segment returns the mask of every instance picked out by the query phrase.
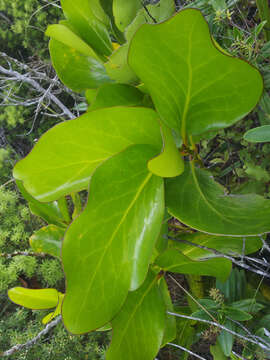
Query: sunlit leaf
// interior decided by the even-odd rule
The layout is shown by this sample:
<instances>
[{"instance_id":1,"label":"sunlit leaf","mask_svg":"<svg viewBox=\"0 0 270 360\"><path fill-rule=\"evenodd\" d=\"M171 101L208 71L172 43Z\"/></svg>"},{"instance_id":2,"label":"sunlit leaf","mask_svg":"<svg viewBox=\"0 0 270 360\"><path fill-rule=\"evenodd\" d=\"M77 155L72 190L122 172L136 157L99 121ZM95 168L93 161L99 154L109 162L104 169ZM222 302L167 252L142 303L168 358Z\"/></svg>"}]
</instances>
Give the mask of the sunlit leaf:
<instances>
[{"instance_id":1,"label":"sunlit leaf","mask_svg":"<svg viewBox=\"0 0 270 360\"><path fill-rule=\"evenodd\" d=\"M165 123L170 127L181 133L184 139L187 135L200 134L210 130L220 129L231 125L243 117L253 109L262 94L263 84L262 78L258 70L242 60L226 55L217 49L212 40L208 25L200 11L193 9L185 9L164 23L155 25L145 24L137 32L131 42L129 54L129 64L150 92L157 110Z\"/></svg>"},{"instance_id":2,"label":"sunlit leaf","mask_svg":"<svg viewBox=\"0 0 270 360\"><path fill-rule=\"evenodd\" d=\"M59 299L59 292L55 289L31 289L19 287L15 287L8 291L8 295L11 301L19 305L32 309L47 309L56 307L58 303Z\"/></svg>"},{"instance_id":3,"label":"sunlit leaf","mask_svg":"<svg viewBox=\"0 0 270 360\"><path fill-rule=\"evenodd\" d=\"M56 126L43 135L30 154L24 159L16 164L14 171L14 177L23 181L25 187L33 196L42 201L51 201L59 198L64 195L87 188L90 177L96 167L108 158L123 150L133 144L151 144L160 151L162 142L157 114L152 109L115 107L92 111L74 120L67 121Z\"/></svg>"}]
</instances>

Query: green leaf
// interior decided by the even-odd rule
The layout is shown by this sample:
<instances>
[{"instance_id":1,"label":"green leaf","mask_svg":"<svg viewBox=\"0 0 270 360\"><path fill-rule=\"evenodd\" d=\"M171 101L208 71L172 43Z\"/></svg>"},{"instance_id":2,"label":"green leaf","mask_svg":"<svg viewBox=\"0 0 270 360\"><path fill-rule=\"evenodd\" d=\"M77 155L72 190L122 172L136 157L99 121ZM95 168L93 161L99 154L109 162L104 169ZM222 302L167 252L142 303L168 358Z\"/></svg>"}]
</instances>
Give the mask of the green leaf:
<instances>
[{"instance_id":1,"label":"green leaf","mask_svg":"<svg viewBox=\"0 0 270 360\"><path fill-rule=\"evenodd\" d=\"M185 9L164 23L156 25L145 24L137 32L131 42L129 54L129 64L137 75L146 86L150 92L156 108L164 122L169 126L182 134L183 140L187 135L197 135L212 130L223 128L231 125L243 117L253 109L262 94L263 86L262 78L258 70L242 60L226 55L217 49L212 40L208 25L200 11L193 9Z\"/></svg>"},{"instance_id":2,"label":"green leaf","mask_svg":"<svg viewBox=\"0 0 270 360\"><path fill-rule=\"evenodd\" d=\"M113 319L112 324L113 332L112 341L106 355L106 360L136 360L140 359L147 360L153 360L158 352L161 345L164 333L165 323L165 308L163 300L158 288L156 276L150 273L143 285L136 292L130 292L125 303L117 316Z\"/></svg>"},{"instance_id":3,"label":"green leaf","mask_svg":"<svg viewBox=\"0 0 270 360\"><path fill-rule=\"evenodd\" d=\"M144 94L139 90L136 87L124 84L105 84L100 87L98 91L94 100L91 105L90 110L94 110L105 107L122 106L142 106L143 102Z\"/></svg>"},{"instance_id":4,"label":"green leaf","mask_svg":"<svg viewBox=\"0 0 270 360\"><path fill-rule=\"evenodd\" d=\"M215 345L211 345L210 347L210 351L212 355L214 360L227 360L227 358L223 353L221 348L219 344L218 343Z\"/></svg>"},{"instance_id":5,"label":"green leaf","mask_svg":"<svg viewBox=\"0 0 270 360\"><path fill-rule=\"evenodd\" d=\"M173 341L176 337L176 321L175 317L168 314L166 314L165 330L164 333L161 347L165 346L167 343ZM175 310L174 309L171 298L168 288L167 284L164 278L161 278L160 281L159 288L163 298L163 300L166 306L166 310L169 311L173 312Z\"/></svg>"},{"instance_id":6,"label":"green leaf","mask_svg":"<svg viewBox=\"0 0 270 360\"><path fill-rule=\"evenodd\" d=\"M42 322L44 325L48 323L53 320L53 319L61 314L62 305L64 297L64 294L60 293L59 294L59 300L56 308L54 312L51 312L44 317L43 316Z\"/></svg>"},{"instance_id":7,"label":"green leaf","mask_svg":"<svg viewBox=\"0 0 270 360\"><path fill-rule=\"evenodd\" d=\"M59 292L55 289L31 289L19 287L16 287L8 290L8 295L11 301L19 305L23 306L27 308L39 310L53 308L57 306L59 299Z\"/></svg>"},{"instance_id":8,"label":"green leaf","mask_svg":"<svg viewBox=\"0 0 270 360\"><path fill-rule=\"evenodd\" d=\"M247 141L254 143L270 142L270 125L265 125L263 126L262 126L248 130L244 135L244 139Z\"/></svg>"},{"instance_id":9,"label":"green leaf","mask_svg":"<svg viewBox=\"0 0 270 360\"><path fill-rule=\"evenodd\" d=\"M41 252L60 258L61 254L62 239L64 238L65 229L58 227L54 225L50 225L40 229L33 234L30 238L30 245L32 249L36 252Z\"/></svg>"},{"instance_id":10,"label":"green leaf","mask_svg":"<svg viewBox=\"0 0 270 360\"><path fill-rule=\"evenodd\" d=\"M86 332L101 327L112 319L120 309L124 302L129 290L134 290L142 284L146 276L153 249L160 232L164 212L163 187L163 180L149 173L147 169L147 160L156 152L147 145L135 145L108 160L97 168L91 179L89 199L85 210L71 225L66 233L62 249L62 257L67 283L67 289L62 311L64 322L68 330L77 334Z\"/></svg>"},{"instance_id":11,"label":"green leaf","mask_svg":"<svg viewBox=\"0 0 270 360\"><path fill-rule=\"evenodd\" d=\"M74 33L66 26L62 24L56 24L48 26L48 27L45 34L53 39L54 39L64 44L69 47L86 56L95 58L96 60L100 61L100 59L90 46L85 43L81 38Z\"/></svg>"},{"instance_id":12,"label":"green leaf","mask_svg":"<svg viewBox=\"0 0 270 360\"><path fill-rule=\"evenodd\" d=\"M82 39L95 50L98 54L103 55L109 56L112 51L112 46L109 34L104 24L96 18L91 8L90 1L88 0L72 1L74 0L61 0L61 5L66 17L71 24L76 30Z\"/></svg>"},{"instance_id":13,"label":"green leaf","mask_svg":"<svg viewBox=\"0 0 270 360\"><path fill-rule=\"evenodd\" d=\"M14 171L14 177L23 181L26 188L33 196L41 201L51 201L69 193L79 191L87 188L91 175L97 166L110 157L122 151L132 144L149 144L155 146L159 152L162 146L162 142L157 114L153 110L144 108L133 108L115 107L93 111L86 114L77 119L71 120L57 125L44 134L32 151L26 158L16 164Z\"/></svg>"},{"instance_id":14,"label":"green leaf","mask_svg":"<svg viewBox=\"0 0 270 360\"><path fill-rule=\"evenodd\" d=\"M195 261L190 259L186 256L176 249L170 248L160 255L159 255L155 261L156 264L166 271L167 271L185 274L204 275L216 277L222 281L225 281L229 275L231 270L231 263L229 260L221 258L215 258L207 260Z\"/></svg>"},{"instance_id":15,"label":"green leaf","mask_svg":"<svg viewBox=\"0 0 270 360\"><path fill-rule=\"evenodd\" d=\"M53 66L62 82L71 89L75 91L80 92L89 88L95 88L107 82L111 81L107 74L105 69L102 63L93 57L87 56L76 50L56 40L51 39L49 45L50 54Z\"/></svg>"},{"instance_id":16,"label":"green leaf","mask_svg":"<svg viewBox=\"0 0 270 360\"><path fill-rule=\"evenodd\" d=\"M181 222L193 228L203 232L219 235L242 236L248 236L261 234L270 231L270 201L258 195L253 194L243 195L227 195L223 187L214 181L210 173L195 167L192 161L190 164L185 166L185 170L183 174L176 178L167 180L166 189L166 200L169 213L175 217Z\"/></svg>"},{"instance_id":17,"label":"green leaf","mask_svg":"<svg viewBox=\"0 0 270 360\"><path fill-rule=\"evenodd\" d=\"M114 0L113 3L113 13L115 21L115 23L119 30L123 32L126 28L132 21L135 18L138 11L142 6L142 4L141 0L134 0L130 1L124 0Z\"/></svg>"},{"instance_id":18,"label":"green leaf","mask_svg":"<svg viewBox=\"0 0 270 360\"><path fill-rule=\"evenodd\" d=\"M239 309L233 308L235 307L226 306L224 310L224 314L233 320L240 321L245 321L250 320L252 319L252 315L251 315L246 312Z\"/></svg>"},{"instance_id":19,"label":"green leaf","mask_svg":"<svg viewBox=\"0 0 270 360\"><path fill-rule=\"evenodd\" d=\"M202 233L196 233L192 234L181 234L181 240L185 240L199 245L214 249L224 254L227 254L233 256L244 254L247 255L255 252L261 249L262 243L261 239L258 237L249 237L245 238L210 235ZM204 259L206 257L217 257L214 253L194 246L186 243L182 242L173 241L171 246L176 247L185 255L194 260Z\"/></svg>"},{"instance_id":20,"label":"green leaf","mask_svg":"<svg viewBox=\"0 0 270 360\"><path fill-rule=\"evenodd\" d=\"M257 301L253 298L249 299L245 299L237 301L231 303L230 306L237 309L251 313L256 313L265 308L265 306L260 303L256 302Z\"/></svg>"},{"instance_id":21,"label":"green leaf","mask_svg":"<svg viewBox=\"0 0 270 360\"><path fill-rule=\"evenodd\" d=\"M232 349L234 341L234 337L232 334L225 330L222 330L220 334L217 339L220 346L223 352L226 356L230 356ZM234 332L234 325L230 320L226 320L224 326L230 330L233 330Z\"/></svg>"},{"instance_id":22,"label":"green leaf","mask_svg":"<svg viewBox=\"0 0 270 360\"><path fill-rule=\"evenodd\" d=\"M42 203L38 201L27 192L23 185L22 181L17 180L16 183L18 188L23 196L27 201L29 205L29 207L32 213L40 217L44 220L49 224L53 224L59 226L64 227L66 226L64 217L63 216L61 212L57 201L56 201L49 203Z\"/></svg>"},{"instance_id":23,"label":"green leaf","mask_svg":"<svg viewBox=\"0 0 270 360\"><path fill-rule=\"evenodd\" d=\"M129 66L127 61L128 57L128 52L129 48L128 44L124 44L114 51L112 55L109 57L108 61L104 65L108 75L112 79L119 83L125 83L132 84L138 82L138 79L136 75L133 70Z\"/></svg>"},{"instance_id":24,"label":"green leaf","mask_svg":"<svg viewBox=\"0 0 270 360\"><path fill-rule=\"evenodd\" d=\"M166 125L162 125L163 144L163 149L161 154L149 161L148 166L149 170L156 175L163 177L175 177L183 173L184 169L184 162L181 156L179 151L176 146L172 133L171 129L169 129Z\"/></svg>"}]
</instances>

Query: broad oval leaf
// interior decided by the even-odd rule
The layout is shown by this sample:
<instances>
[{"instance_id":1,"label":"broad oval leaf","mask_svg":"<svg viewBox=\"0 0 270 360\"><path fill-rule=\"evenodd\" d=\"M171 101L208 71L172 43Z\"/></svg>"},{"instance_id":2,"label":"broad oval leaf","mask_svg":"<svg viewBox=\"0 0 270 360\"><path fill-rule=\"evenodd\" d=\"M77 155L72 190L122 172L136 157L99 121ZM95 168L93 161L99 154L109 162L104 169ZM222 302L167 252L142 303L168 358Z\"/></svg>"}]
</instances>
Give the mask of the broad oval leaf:
<instances>
[{"instance_id":1,"label":"broad oval leaf","mask_svg":"<svg viewBox=\"0 0 270 360\"><path fill-rule=\"evenodd\" d=\"M64 236L65 230L66 229L58 227L54 225L50 225L40 229L33 234L30 238L30 245L32 249L36 252L41 252L60 258L61 253L62 240Z\"/></svg>"},{"instance_id":2,"label":"broad oval leaf","mask_svg":"<svg viewBox=\"0 0 270 360\"><path fill-rule=\"evenodd\" d=\"M114 107L112 108L100 109L86 114L77 119L71 120L57 125L44 134L29 155L24 159L16 164L13 174L15 178L23 181L25 187L33 196L41 201L52 201L64 195L87 188L90 177L96 167L108 158L134 144L151 144L160 151L162 144L158 116L153 110L145 108L134 108Z\"/></svg>"},{"instance_id":3,"label":"broad oval leaf","mask_svg":"<svg viewBox=\"0 0 270 360\"><path fill-rule=\"evenodd\" d=\"M222 281L226 281L231 271L231 263L229 260L222 258L213 258L208 260L204 260L196 261L192 260L183 254L175 248L170 248L156 258L155 263L166 271L174 272L184 274L202 275L213 276L221 280Z\"/></svg>"},{"instance_id":4,"label":"broad oval leaf","mask_svg":"<svg viewBox=\"0 0 270 360\"><path fill-rule=\"evenodd\" d=\"M95 98L91 104L90 111L105 107L122 106L142 106L143 102L144 94L139 90L136 87L125 84L105 84L99 88Z\"/></svg>"},{"instance_id":5,"label":"broad oval leaf","mask_svg":"<svg viewBox=\"0 0 270 360\"><path fill-rule=\"evenodd\" d=\"M207 171L195 167L194 162L186 164L184 173L180 176L173 179L168 179L166 185L166 201L169 213L185 224L202 232L219 235L242 236L249 236L261 234L270 231L270 201L258 195L253 194L243 195L227 195L225 190L221 185L214 181L213 176Z\"/></svg>"},{"instance_id":6,"label":"broad oval leaf","mask_svg":"<svg viewBox=\"0 0 270 360\"><path fill-rule=\"evenodd\" d=\"M244 135L244 139L247 141L254 143L270 142L270 125L265 125L263 126L262 126L248 130Z\"/></svg>"},{"instance_id":7,"label":"broad oval leaf","mask_svg":"<svg viewBox=\"0 0 270 360\"><path fill-rule=\"evenodd\" d=\"M181 132L183 139L188 135L197 135L212 130L223 128L231 125L243 117L253 109L262 94L263 86L262 78L258 70L242 60L226 55L217 49L212 40L208 25L200 11L193 9L185 9L164 23L155 25L145 24L137 32L131 42L129 53L129 65L146 86L150 92L156 108L164 122L170 127Z\"/></svg>"},{"instance_id":8,"label":"broad oval leaf","mask_svg":"<svg viewBox=\"0 0 270 360\"><path fill-rule=\"evenodd\" d=\"M64 300L62 313L65 325L70 332L78 334L90 331L99 328L110 321L120 309L124 302L129 290L138 288L145 279L154 246L159 235L162 222L164 209L163 190L163 179L148 172L147 161L155 152L152 148L146 145L134 145L103 163L95 172L91 178L89 198L85 210L71 225L66 233L62 249L63 264L67 282L66 296Z\"/></svg>"},{"instance_id":9,"label":"broad oval leaf","mask_svg":"<svg viewBox=\"0 0 270 360\"><path fill-rule=\"evenodd\" d=\"M71 47L66 45L65 44L54 39L51 39L49 45L50 54L53 66L59 77L64 84L75 91L80 92L89 88L95 88L107 82L111 81L107 74L102 62L91 56L87 56Z\"/></svg>"},{"instance_id":10,"label":"broad oval leaf","mask_svg":"<svg viewBox=\"0 0 270 360\"><path fill-rule=\"evenodd\" d=\"M20 287L16 287L9 290L8 293L10 300L16 304L23 306L27 308L39 310L53 308L57 306L59 299L59 292L55 289L31 289Z\"/></svg>"},{"instance_id":11,"label":"broad oval leaf","mask_svg":"<svg viewBox=\"0 0 270 360\"><path fill-rule=\"evenodd\" d=\"M112 341L106 355L106 360L136 360L140 359L147 360L153 360L158 352L162 342L165 326L165 305L157 284L157 280L155 275L150 273L143 285L139 289L134 292L130 292L121 310L113 320L112 323L113 332Z\"/></svg>"}]
</instances>

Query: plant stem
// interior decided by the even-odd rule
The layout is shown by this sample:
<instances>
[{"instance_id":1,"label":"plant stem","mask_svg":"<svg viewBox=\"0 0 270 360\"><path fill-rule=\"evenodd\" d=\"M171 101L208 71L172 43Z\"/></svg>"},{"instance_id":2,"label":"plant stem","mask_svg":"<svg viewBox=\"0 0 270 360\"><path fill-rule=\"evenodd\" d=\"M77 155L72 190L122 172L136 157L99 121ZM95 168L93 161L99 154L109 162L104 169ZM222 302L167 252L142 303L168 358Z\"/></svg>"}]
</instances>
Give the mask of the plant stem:
<instances>
[{"instance_id":1,"label":"plant stem","mask_svg":"<svg viewBox=\"0 0 270 360\"><path fill-rule=\"evenodd\" d=\"M268 0L256 0L256 4L258 9L261 20L262 21L267 21L266 26L266 27L264 30L265 36L267 41L270 41L270 11L269 7Z\"/></svg>"},{"instance_id":2,"label":"plant stem","mask_svg":"<svg viewBox=\"0 0 270 360\"><path fill-rule=\"evenodd\" d=\"M187 279L189 285L190 291L194 298L199 299L203 298L204 294L203 283L202 277L199 275L186 275L186 279ZM198 305L189 297L187 297L188 302L190 307L192 311L194 311L198 310Z\"/></svg>"},{"instance_id":3,"label":"plant stem","mask_svg":"<svg viewBox=\"0 0 270 360\"><path fill-rule=\"evenodd\" d=\"M72 216L73 219L79 215L82 210L82 206L80 196L78 193L73 193L72 192L71 197L73 201L74 206L74 210Z\"/></svg>"}]
</instances>

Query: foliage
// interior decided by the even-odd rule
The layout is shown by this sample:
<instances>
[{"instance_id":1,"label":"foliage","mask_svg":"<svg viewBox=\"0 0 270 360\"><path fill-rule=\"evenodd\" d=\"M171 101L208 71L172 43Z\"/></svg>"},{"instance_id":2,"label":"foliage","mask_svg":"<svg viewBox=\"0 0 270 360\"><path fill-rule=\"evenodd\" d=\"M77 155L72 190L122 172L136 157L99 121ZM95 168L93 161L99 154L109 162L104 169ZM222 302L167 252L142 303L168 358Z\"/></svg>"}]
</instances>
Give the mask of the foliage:
<instances>
[{"instance_id":1,"label":"foliage","mask_svg":"<svg viewBox=\"0 0 270 360\"><path fill-rule=\"evenodd\" d=\"M45 134L27 157L16 165L14 173L19 188L33 212L49 224L32 235L30 244L36 253L45 252L54 257L39 261L34 257L16 257L11 267L17 275L22 270L27 278L40 273L40 287L56 287L65 293L64 302L54 303L55 311L45 317L47 322L62 311L64 324L71 333L79 334L100 328L107 330L113 328L112 342L106 355L107 359L153 359L161 348L176 337L180 345L188 347L202 334L206 337L208 333L199 323L192 329L182 320L176 335L175 320L165 310L175 311L164 277L164 272L187 274L192 295L200 297L204 290L191 284L200 275L214 276L224 282L229 276L234 257L255 252L261 248L261 234L269 231L269 200L259 196L267 194L269 148L266 143L258 155L258 145L248 144L242 134L254 124L267 125L269 70L265 59L268 49L263 39L265 22L259 22L246 32L230 26L236 19L233 13L235 3L245 9L240 1L193 1L186 4L201 9L209 23L212 35L201 13L188 8L171 18L174 11L173 2L161 0L158 4L144 6L115 0L110 2L61 0L66 20L48 27L52 62L61 80L74 91L85 91L89 107L82 117L58 125ZM236 283L240 286L244 273L233 270L226 284L218 282L210 294L211 298L196 301L204 310L198 310L192 315L208 319L210 314L229 329L235 330L234 321L251 321L264 308L242 291L235 292ZM232 356L234 337L224 329L220 334L214 331L218 341L211 353ZM33 289L10 289L10 299L27 308ZM259 101L264 87L258 68L265 79L265 90L258 113L247 116ZM79 192L89 188L88 201L83 211ZM194 304L189 306L177 310L186 315L194 313ZM59 260L61 256L67 282L64 290ZM253 330L263 337L265 327L261 325ZM244 57L253 65L232 57L228 53ZM240 185L235 174L240 178L253 180ZM38 301L33 308L41 308L45 297ZM229 188L233 195L218 183L217 179ZM207 247L226 257L215 256ZM250 350L243 349L243 355L250 357ZM255 347L258 356L265 356ZM14 294L22 294L14 301ZM203 169L210 164L211 171ZM174 47L177 41L182 48ZM235 123L245 117L245 122Z\"/></svg>"}]
</instances>

